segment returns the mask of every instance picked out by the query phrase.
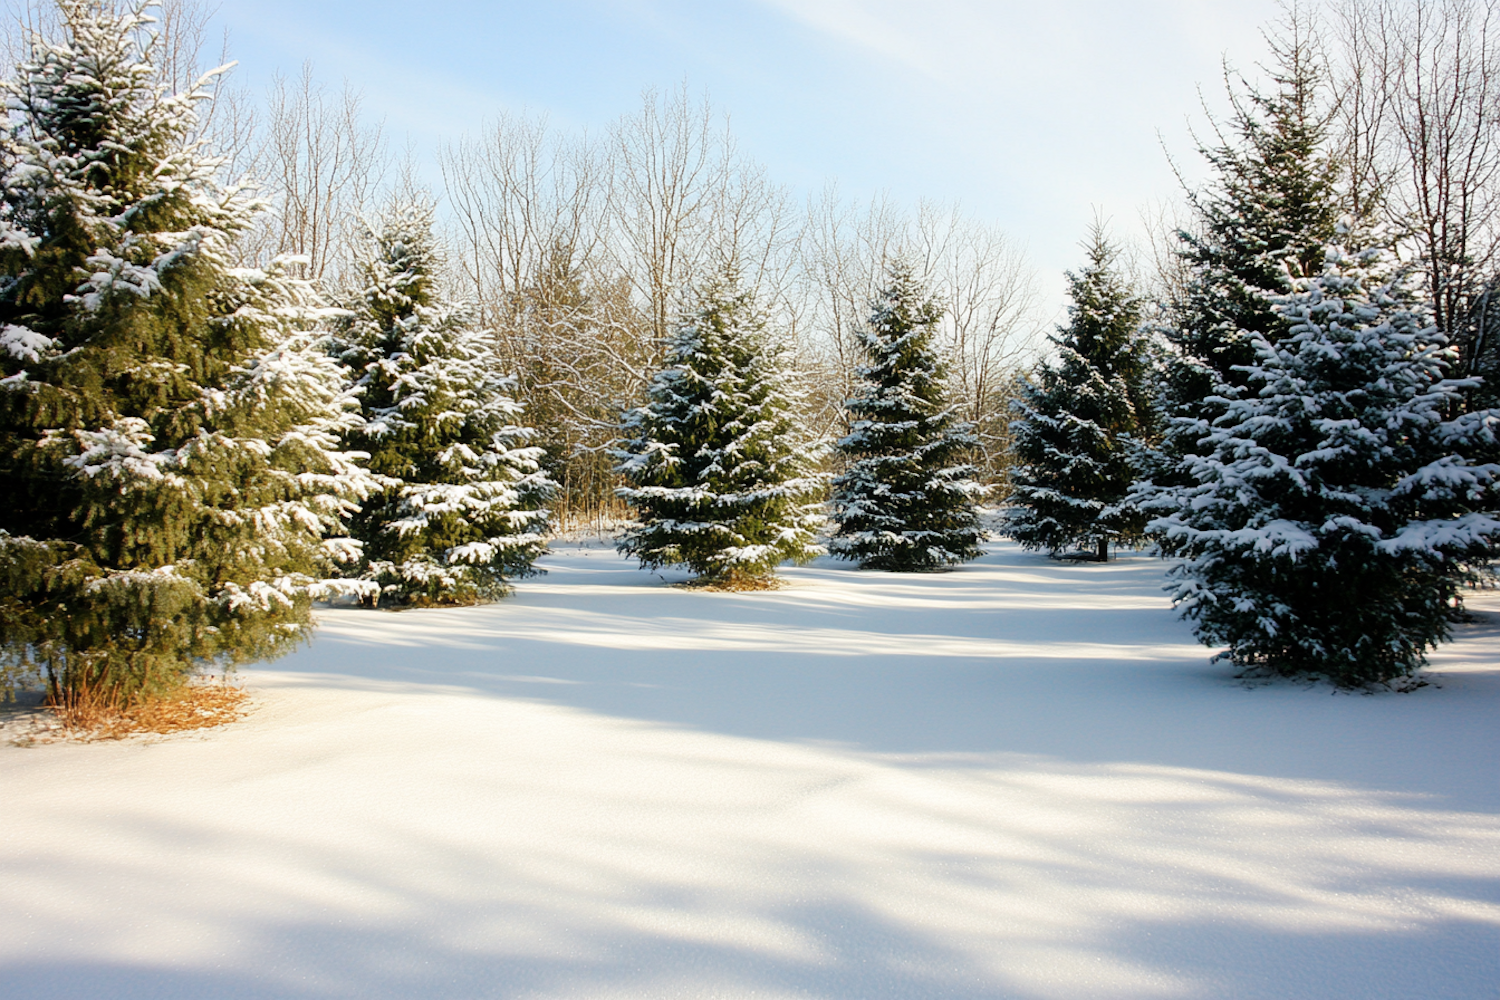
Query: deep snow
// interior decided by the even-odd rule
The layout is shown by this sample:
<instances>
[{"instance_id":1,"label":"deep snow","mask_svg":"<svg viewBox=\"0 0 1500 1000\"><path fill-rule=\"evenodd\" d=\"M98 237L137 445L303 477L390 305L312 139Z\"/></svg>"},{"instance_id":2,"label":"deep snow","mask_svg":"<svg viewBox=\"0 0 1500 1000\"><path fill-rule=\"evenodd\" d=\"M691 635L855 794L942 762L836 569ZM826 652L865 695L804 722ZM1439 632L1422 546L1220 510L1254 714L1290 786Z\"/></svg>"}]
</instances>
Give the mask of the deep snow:
<instances>
[{"instance_id":1,"label":"deep snow","mask_svg":"<svg viewBox=\"0 0 1500 1000\"><path fill-rule=\"evenodd\" d=\"M1105 566L1055 563L1004 544L957 572L919 576L860 573L827 563L786 571L787 589L734 595L672 589L600 547L568 545L542 561L550 573L494 607L395 614L331 610L310 648L244 674L258 705L245 723L196 735L108 744L0 747L0 994L5 997L780 998L1485 998L1500 994L1500 599L1477 595L1478 620L1435 657L1434 685L1411 694L1347 695L1308 685L1242 686L1167 609L1160 562L1140 555Z\"/></svg>"}]
</instances>

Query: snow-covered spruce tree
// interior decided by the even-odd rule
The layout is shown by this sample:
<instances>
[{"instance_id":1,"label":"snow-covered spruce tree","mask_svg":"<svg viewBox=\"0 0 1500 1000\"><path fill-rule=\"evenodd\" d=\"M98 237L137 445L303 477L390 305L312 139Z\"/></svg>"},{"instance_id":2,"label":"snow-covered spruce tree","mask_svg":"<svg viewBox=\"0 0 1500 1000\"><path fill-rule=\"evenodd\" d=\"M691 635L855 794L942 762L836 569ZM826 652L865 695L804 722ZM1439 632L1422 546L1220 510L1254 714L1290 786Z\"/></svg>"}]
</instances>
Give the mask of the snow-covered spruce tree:
<instances>
[{"instance_id":1,"label":"snow-covered spruce tree","mask_svg":"<svg viewBox=\"0 0 1500 1000\"><path fill-rule=\"evenodd\" d=\"M1177 557L1175 600L1206 643L1229 645L1226 656L1238 665L1286 675L1320 675L1343 687L1388 682L1419 670L1428 649L1445 639L1462 590L1500 549L1500 522L1489 514L1500 500L1500 465L1472 463L1466 452L1493 446L1500 415L1493 411L1446 418L1468 381L1444 377L1453 354L1427 322L1427 309L1413 300L1400 276L1383 276L1378 252L1349 258L1331 247L1325 271L1276 303L1289 332L1276 343L1256 336L1257 360L1246 368L1247 391L1228 398L1205 443L1205 454L1190 461L1195 484L1179 488L1173 513L1152 524L1168 555Z\"/></svg>"},{"instance_id":2,"label":"snow-covered spruce tree","mask_svg":"<svg viewBox=\"0 0 1500 1000\"><path fill-rule=\"evenodd\" d=\"M1305 17L1294 18L1270 39L1274 60L1270 72L1274 93L1228 88L1234 111L1227 123L1214 127L1222 142L1199 150L1212 170L1209 184L1189 197L1197 220L1192 230L1178 233L1190 277L1179 301L1171 302L1161 331L1171 348L1164 367L1160 406L1166 417L1160 450L1144 456L1142 498L1149 500L1152 483L1167 485L1188 483L1187 458L1201 453L1199 442L1223 407L1213 401L1227 389L1245 385L1244 367L1255 360L1254 338L1275 342L1286 333L1286 322L1273 303L1292 290L1294 281L1321 274L1325 246L1336 239L1342 207L1338 190L1338 163L1328 150L1329 119L1323 65L1317 40Z\"/></svg>"},{"instance_id":3,"label":"snow-covered spruce tree","mask_svg":"<svg viewBox=\"0 0 1500 1000\"><path fill-rule=\"evenodd\" d=\"M696 291L696 308L679 324L668 342L663 366L649 384L646 403L624 414L618 468L629 483L618 491L636 510L640 523L626 532L617 546L649 568L681 564L710 584L753 587L770 578L781 561L802 561L821 553L814 536L823 520L820 500L827 481L811 469L812 450L793 422L794 393L784 345L757 307L751 292L741 287L737 269L731 264Z\"/></svg>"},{"instance_id":4,"label":"snow-covered spruce tree","mask_svg":"<svg viewBox=\"0 0 1500 1000\"><path fill-rule=\"evenodd\" d=\"M339 436L358 421L338 367L312 332L320 315L308 288L272 270L231 268L234 237L249 227L258 203L214 181L218 161L192 139L205 84L177 95L155 82L150 19L141 10L63 0L57 39L37 38L5 88L12 116L0 150L0 470L6 501L0 516L0 661L11 673L44 672L54 700L122 704L173 689L195 666L229 664L281 654L302 638L330 551L349 553L347 540L326 542L373 484L351 455L338 450Z\"/></svg>"},{"instance_id":5,"label":"snow-covered spruce tree","mask_svg":"<svg viewBox=\"0 0 1500 1000\"><path fill-rule=\"evenodd\" d=\"M470 307L440 298L435 285L441 261L433 236L432 206L424 201L395 202L370 225L360 269L366 288L349 306L352 316L335 341L335 351L352 372L366 420L347 440L370 454L370 471L388 478L387 488L367 502L353 520L352 534L365 546L361 576L378 587L367 599L400 604L461 604L497 599L509 591L509 580L534 573L534 561L544 549L552 482L539 470L542 450L529 444L534 432L516 422L522 408L510 395L515 381L502 373L489 332L478 327Z\"/></svg>"},{"instance_id":6,"label":"snow-covered spruce tree","mask_svg":"<svg viewBox=\"0 0 1500 1000\"><path fill-rule=\"evenodd\" d=\"M932 343L942 310L928 297L909 264L894 264L868 321L857 331L858 341L868 363L857 370L865 392L845 404L851 416L851 433L837 443L837 450L848 462L847 470L834 480L833 516L838 526L828 545L834 556L858 561L863 568L896 571L930 571L977 558L983 538L976 507L987 491L974 477L978 471L964 457L977 443L968 425L957 420L945 400L945 373Z\"/></svg>"},{"instance_id":7,"label":"snow-covered spruce tree","mask_svg":"<svg viewBox=\"0 0 1500 1000\"><path fill-rule=\"evenodd\" d=\"M1016 456L1023 464L1013 472L1014 487L1003 529L1025 548L1053 553L1075 546L1095 549L1099 561L1107 561L1110 543L1133 543L1140 537L1146 518L1127 495L1135 478L1133 444L1149 441L1154 421L1151 354L1148 340L1142 333L1143 303L1116 266L1118 252L1097 225L1087 245L1088 263L1079 273L1069 273L1070 322L1051 338L1058 357L1041 363L1022 385L1021 398L1012 405L1019 417L1012 425Z\"/></svg>"}]
</instances>

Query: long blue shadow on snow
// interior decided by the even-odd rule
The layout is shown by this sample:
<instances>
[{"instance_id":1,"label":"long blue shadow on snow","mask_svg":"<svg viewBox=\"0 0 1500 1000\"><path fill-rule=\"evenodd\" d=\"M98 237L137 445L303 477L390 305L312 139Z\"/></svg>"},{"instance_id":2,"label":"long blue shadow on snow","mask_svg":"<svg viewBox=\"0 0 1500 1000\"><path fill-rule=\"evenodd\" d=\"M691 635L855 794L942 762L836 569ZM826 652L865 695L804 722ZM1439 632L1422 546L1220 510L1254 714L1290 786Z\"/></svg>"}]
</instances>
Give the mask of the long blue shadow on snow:
<instances>
[{"instance_id":1,"label":"long blue shadow on snow","mask_svg":"<svg viewBox=\"0 0 1500 1000\"><path fill-rule=\"evenodd\" d=\"M1133 762L1365 785L1377 774L1380 790L1434 795L1464 809L1500 809L1500 670L1459 675L1411 695L1347 696L1322 686L1284 683L1248 688L1197 644L1161 593L1161 562L1140 556L1103 566L1060 564L1007 547L955 572L920 576L864 573L821 565L787 572L792 588L736 595L682 591L601 551L563 562L536 588L523 583L519 596L489 607L391 614L345 611L305 651L263 669L319 673L316 683L358 687L367 682L455 686L492 696L543 701L608 715L763 739L836 743L867 752L919 755L949 765L995 753L1039 755L1083 763ZM1500 634L1492 620L1460 626L1460 637L1483 643ZM1454 759L1489 761L1488 766L1451 767Z\"/></svg>"}]
</instances>

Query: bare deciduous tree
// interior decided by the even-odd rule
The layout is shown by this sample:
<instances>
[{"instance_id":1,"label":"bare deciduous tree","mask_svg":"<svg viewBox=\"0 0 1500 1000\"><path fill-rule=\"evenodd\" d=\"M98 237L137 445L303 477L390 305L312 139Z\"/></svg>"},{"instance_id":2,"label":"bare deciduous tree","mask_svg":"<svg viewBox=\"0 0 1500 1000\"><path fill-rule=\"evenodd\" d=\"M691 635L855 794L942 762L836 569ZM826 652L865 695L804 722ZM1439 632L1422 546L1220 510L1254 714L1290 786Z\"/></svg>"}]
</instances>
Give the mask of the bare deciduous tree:
<instances>
[{"instance_id":1,"label":"bare deciduous tree","mask_svg":"<svg viewBox=\"0 0 1500 1000\"><path fill-rule=\"evenodd\" d=\"M971 423L980 443L975 461L990 482L1002 482L1009 463L1011 412L1017 375L1035 356L1039 330L1039 299L1033 273L1023 253L997 227L981 224L958 211L925 204L919 207L916 229L930 272L929 283L945 312L940 333L945 342L952 397L964 419Z\"/></svg>"},{"instance_id":2,"label":"bare deciduous tree","mask_svg":"<svg viewBox=\"0 0 1500 1000\"><path fill-rule=\"evenodd\" d=\"M620 119L610 136L617 182L611 206L609 249L618 272L627 276L642 304L654 337L666 338L680 296L695 275L704 272L710 240L714 198L728 182L732 167L732 144L727 130L716 130L713 111L707 100L693 102L685 86L662 100L648 91L638 114Z\"/></svg>"},{"instance_id":3,"label":"bare deciduous tree","mask_svg":"<svg viewBox=\"0 0 1500 1000\"><path fill-rule=\"evenodd\" d=\"M1500 50L1500 3L1495 0L1346 0L1338 6L1336 19L1344 72L1341 105L1345 155L1355 207L1383 202L1389 220L1409 235L1425 271L1438 325L1452 336L1471 367L1479 360L1484 332L1478 316L1500 265Z\"/></svg>"},{"instance_id":4,"label":"bare deciduous tree","mask_svg":"<svg viewBox=\"0 0 1500 1000\"><path fill-rule=\"evenodd\" d=\"M649 373L653 341L631 299L629 285L615 272L605 246L613 179L608 147L580 138L552 136L544 120L504 116L480 132L445 148L441 163L451 203L460 281L480 304L486 323L495 330L502 356L517 376L531 423L539 428L561 491L558 497L561 520L592 515L611 505L614 482L606 447L614 435L620 411L638 397Z\"/></svg>"},{"instance_id":5,"label":"bare deciduous tree","mask_svg":"<svg viewBox=\"0 0 1500 1000\"><path fill-rule=\"evenodd\" d=\"M997 228L978 223L957 209L923 202L912 215L899 210L883 197L862 206L845 202L831 186L811 202L803 236L801 269L807 292L815 301L809 311L815 331L805 340L817 382L809 415L817 428L830 437L847 431L842 403L854 393L858 367L864 363L854 333L867 316L890 263L899 258L910 263L943 312L938 338L949 375L951 398L965 420L973 423L982 443L975 458L992 480L1001 480L1008 460L1009 403L1016 373L1029 361L1036 345L1038 299L1031 271L1023 256Z\"/></svg>"},{"instance_id":6,"label":"bare deciduous tree","mask_svg":"<svg viewBox=\"0 0 1500 1000\"><path fill-rule=\"evenodd\" d=\"M1134 281L1148 299L1170 312L1181 309L1185 303L1191 275L1191 266L1181 252L1182 244L1180 233L1194 229L1189 206L1182 201L1155 201L1140 209L1139 216L1145 244L1132 257L1131 275Z\"/></svg>"},{"instance_id":7,"label":"bare deciduous tree","mask_svg":"<svg viewBox=\"0 0 1500 1000\"><path fill-rule=\"evenodd\" d=\"M841 437L848 429L844 401L854 396L857 367L864 362L854 332L867 317L888 264L904 238L906 220L885 196L877 197L864 206L846 202L832 183L810 202L802 234L800 259L801 297L806 303L799 346L805 371L812 377L806 417L819 438Z\"/></svg>"},{"instance_id":8,"label":"bare deciduous tree","mask_svg":"<svg viewBox=\"0 0 1500 1000\"><path fill-rule=\"evenodd\" d=\"M1335 119L1339 156L1345 176L1350 212L1356 220L1384 221L1386 196L1395 182L1396 163L1391 138L1393 88L1388 84L1395 72L1392 62L1398 55L1382 41L1395 29L1389 22L1395 11L1388 3L1370 4L1365 0L1339 0L1332 7L1332 35L1341 57L1335 68L1335 85L1338 95Z\"/></svg>"},{"instance_id":9,"label":"bare deciduous tree","mask_svg":"<svg viewBox=\"0 0 1500 1000\"><path fill-rule=\"evenodd\" d=\"M363 215L375 206L389 165L382 126L364 121L361 96L346 85L336 96L315 80L311 63L306 63L296 78L276 77L270 87L262 116L242 115L235 124L248 132L244 162L275 210L266 219L266 228L246 243L251 253L259 256L294 255L305 258L304 272L310 279L338 283L350 261L361 230Z\"/></svg>"},{"instance_id":10,"label":"bare deciduous tree","mask_svg":"<svg viewBox=\"0 0 1500 1000\"><path fill-rule=\"evenodd\" d=\"M203 54L208 40L209 24L217 9L196 0L159 0L155 16L158 39L154 55L154 64L158 77L175 93L187 92L207 72L214 68L204 63ZM215 65L222 66L229 62L227 36L221 43L221 56Z\"/></svg>"},{"instance_id":11,"label":"bare deciduous tree","mask_svg":"<svg viewBox=\"0 0 1500 1000\"><path fill-rule=\"evenodd\" d=\"M545 120L503 115L476 135L467 136L443 149L440 160L453 215L454 239L463 280L486 311L488 321L501 326L511 319L503 313L514 308L523 292L554 262L558 253L567 253L571 269L591 269L598 257L611 182L608 160L599 146L584 138L573 140L551 135Z\"/></svg>"}]
</instances>

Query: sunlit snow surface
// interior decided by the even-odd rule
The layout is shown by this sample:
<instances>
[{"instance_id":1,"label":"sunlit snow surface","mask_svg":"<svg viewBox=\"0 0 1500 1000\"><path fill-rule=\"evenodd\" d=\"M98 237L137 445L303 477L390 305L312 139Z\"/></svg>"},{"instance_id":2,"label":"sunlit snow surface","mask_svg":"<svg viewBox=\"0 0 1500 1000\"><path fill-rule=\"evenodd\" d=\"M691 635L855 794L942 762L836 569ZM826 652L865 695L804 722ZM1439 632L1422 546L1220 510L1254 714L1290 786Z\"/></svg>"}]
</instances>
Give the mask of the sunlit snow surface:
<instances>
[{"instance_id":1,"label":"sunlit snow surface","mask_svg":"<svg viewBox=\"0 0 1500 1000\"><path fill-rule=\"evenodd\" d=\"M0 747L0 997L701 998L1485 998L1500 996L1500 600L1477 596L1478 619L1435 659L1437 686L1406 695L1349 696L1287 683L1247 690L1207 655L1165 605L1159 561L1139 556L1105 566L1056 563L1003 546L959 572L919 576L856 573L829 563L785 571L788 589L743 595L674 590L599 547L560 546L515 598L489 608L398 613L331 611L310 649L245 674L259 704L249 722L205 735L120 744Z\"/></svg>"}]
</instances>

